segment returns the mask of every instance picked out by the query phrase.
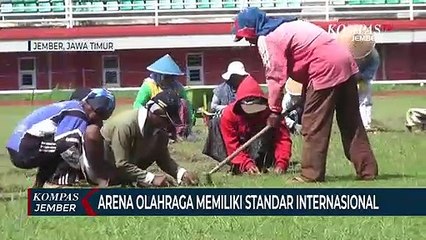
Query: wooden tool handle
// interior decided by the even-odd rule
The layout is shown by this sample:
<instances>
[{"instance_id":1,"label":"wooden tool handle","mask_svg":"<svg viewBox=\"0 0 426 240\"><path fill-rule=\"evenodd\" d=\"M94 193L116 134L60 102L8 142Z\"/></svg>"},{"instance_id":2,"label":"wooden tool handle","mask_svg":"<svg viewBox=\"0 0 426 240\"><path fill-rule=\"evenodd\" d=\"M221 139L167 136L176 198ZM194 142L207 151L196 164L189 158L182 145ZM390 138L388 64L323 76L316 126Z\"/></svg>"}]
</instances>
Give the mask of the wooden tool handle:
<instances>
[{"instance_id":1,"label":"wooden tool handle","mask_svg":"<svg viewBox=\"0 0 426 240\"><path fill-rule=\"evenodd\" d=\"M216 171L226 164L236 156L242 151L244 150L252 143L260 137L270 129L271 129L271 126L268 125L265 127L259 132L246 142L242 145L230 155L221 162L213 169L208 173L211 174L216 172Z\"/></svg>"}]
</instances>

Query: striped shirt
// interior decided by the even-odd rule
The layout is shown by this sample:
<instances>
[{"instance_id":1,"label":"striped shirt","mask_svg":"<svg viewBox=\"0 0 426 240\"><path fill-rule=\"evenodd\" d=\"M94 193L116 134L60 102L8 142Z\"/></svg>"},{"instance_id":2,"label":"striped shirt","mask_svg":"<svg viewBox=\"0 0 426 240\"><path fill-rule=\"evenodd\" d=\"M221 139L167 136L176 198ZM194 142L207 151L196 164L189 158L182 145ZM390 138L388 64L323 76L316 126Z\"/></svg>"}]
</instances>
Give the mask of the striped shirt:
<instances>
[{"instance_id":1,"label":"striped shirt","mask_svg":"<svg viewBox=\"0 0 426 240\"><path fill-rule=\"evenodd\" d=\"M88 120L80 102L78 101L65 101L51 104L37 109L18 123L7 143L6 147L19 152L19 148L21 141L25 134L29 134L33 136L42 138L48 135L53 135L56 140L75 132L82 136L84 133L88 125Z\"/></svg>"}]
</instances>

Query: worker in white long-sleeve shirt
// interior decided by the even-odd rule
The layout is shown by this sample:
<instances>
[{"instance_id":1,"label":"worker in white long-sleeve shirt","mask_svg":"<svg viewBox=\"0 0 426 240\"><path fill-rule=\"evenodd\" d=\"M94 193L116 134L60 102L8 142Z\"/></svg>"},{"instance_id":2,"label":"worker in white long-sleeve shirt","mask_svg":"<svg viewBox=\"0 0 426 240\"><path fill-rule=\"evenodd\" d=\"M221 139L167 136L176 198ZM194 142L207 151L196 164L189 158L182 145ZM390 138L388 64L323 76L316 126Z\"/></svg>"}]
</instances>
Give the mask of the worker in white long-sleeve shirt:
<instances>
[{"instance_id":1,"label":"worker in white long-sleeve shirt","mask_svg":"<svg viewBox=\"0 0 426 240\"><path fill-rule=\"evenodd\" d=\"M359 68L359 78L358 87L360 112L363 124L366 130L371 130L372 114L372 81L374 80L380 64L380 57L377 50L375 48L375 42L373 33L369 28L363 25L352 25L345 28L338 34L337 38L339 42L347 46L350 50Z\"/></svg>"}]
</instances>

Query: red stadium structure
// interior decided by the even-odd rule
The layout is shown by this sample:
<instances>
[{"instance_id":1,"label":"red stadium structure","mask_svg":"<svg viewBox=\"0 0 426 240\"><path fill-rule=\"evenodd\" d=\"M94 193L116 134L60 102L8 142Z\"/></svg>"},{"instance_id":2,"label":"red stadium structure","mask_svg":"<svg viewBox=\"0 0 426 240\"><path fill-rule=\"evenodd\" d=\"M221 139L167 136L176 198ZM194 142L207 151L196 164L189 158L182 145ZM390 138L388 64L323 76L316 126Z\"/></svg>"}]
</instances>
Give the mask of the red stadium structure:
<instances>
[{"instance_id":1,"label":"red stadium structure","mask_svg":"<svg viewBox=\"0 0 426 240\"><path fill-rule=\"evenodd\" d=\"M274 16L295 15L319 25L331 33L336 33L348 24L364 24L370 27L376 34L377 47L382 58L377 80L426 80L426 59L423 54L426 53L426 20L422 18L426 8L426 0L251 0L1 0L0 37L0 90L68 88L79 86L96 87L102 86L115 87L137 87L148 74L145 67L168 52L188 74L180 80L187 85L203 85L216 84L222 81L220 75L226 68L228 63L234 60L241 60L255 77L262 80L263 76L261 62L255 48L250 47L243 41L234 44L231 33L232 19L239 10L247 6L257 6Z\"/></svg>"}]
</instances>

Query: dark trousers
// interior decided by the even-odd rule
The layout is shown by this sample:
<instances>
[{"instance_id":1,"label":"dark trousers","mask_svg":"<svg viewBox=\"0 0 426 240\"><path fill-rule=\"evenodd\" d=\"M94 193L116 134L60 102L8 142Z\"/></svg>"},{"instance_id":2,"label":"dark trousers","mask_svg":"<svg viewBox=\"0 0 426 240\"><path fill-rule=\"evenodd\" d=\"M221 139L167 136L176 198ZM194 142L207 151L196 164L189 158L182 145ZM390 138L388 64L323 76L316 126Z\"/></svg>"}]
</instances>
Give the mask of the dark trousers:
<instances>
[{"instance_id":1,"label":"dark trousers","mask_svg":"<svg viewBox=\"0 0 426 240\"><path fill-rule=\"evenodd\" d=\"M335 111L338 125L341 133L342 142L346 158L353 163L357 176L362 179L372 179L376 177L378 173L378 166L361 119L359 111L358 96L358 92L355 78L352 78L344 83L332 88L315 91L311 85L306 90L306 96L304 106L304 111L302 117L302 134L303 138L302 159L302 177L309 181L325 181L326 162L333 120L333 116Z\"/></svg>"},{"instance_id":2,"label":"dark trousers","mask_svg":"<svg viewBox=\"0 0 426 240\"><path fill-rule=\"evenodd\" d=\"M39 168L36 177L36 182L34 187L42 187L45 182L52 176L60 162L60 156L58 156L56 152L44 152L40 149L46 149L46 143L53 143L53 136L44 138L44 139L26 134L21 141L19 152L7 147L12 163L17 167L23 169L28 169Z\"/></svg>"},{"instance_id":3,"label":"dark trousers","mask_svg":"<svg viewBox=\"0 0 426 240\"><path fill-rule=\"evenodd\" d=\"M89 125L86 130L84 138L84 145L85 155L92 166L90 166L98 171L98 165L104 165L101 161L105 158L100 157L104 155L103 138L100 134L100 130L103 125L103 122L98 122L98 123ZM72 185L76 183L77 179L85 179L85 174L90 176L86 179L89 184L94 184L91 180L91 178L96 179L92 172L87 173L86 170L84 174L80 168L76 169L70 166L67 162L62 160L58 166L54 174L50 180L50 182L61 185ZM74 96L74 97L78 95L82 97L88 94L88 89L80 89L80 92L76 91L77 95ZM61 141L58 143L63 145L63 151L70 147L67 142L65 137L65 141ZM89 132L90 137L86 137L88 132ZM100 162L99 164L96 164L99 158ZM75 136L73 137L79 138L79 136Z\"/></svg>"},{"instance_id":4,"label":"dark trousers","mask_svg":"<svg viewBox=\"0 0 426 240\"><path fill-rule=\"evenodd\" d=\"M62 160L57 166L56 170L52 176L49 180L49 182L54 184L61 185L73 185L77 180L78 179L84 179L84 176L81 170L72 168L68 163Z\"/></svg>"}]
</instances>

